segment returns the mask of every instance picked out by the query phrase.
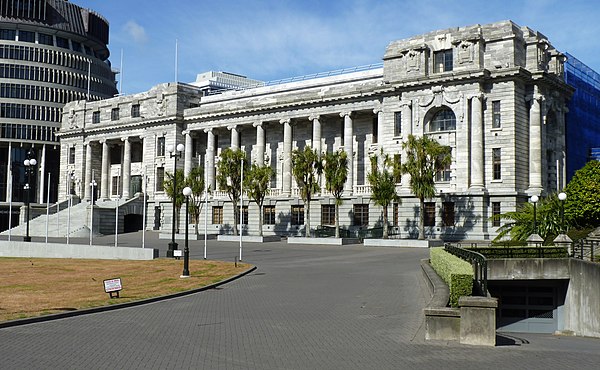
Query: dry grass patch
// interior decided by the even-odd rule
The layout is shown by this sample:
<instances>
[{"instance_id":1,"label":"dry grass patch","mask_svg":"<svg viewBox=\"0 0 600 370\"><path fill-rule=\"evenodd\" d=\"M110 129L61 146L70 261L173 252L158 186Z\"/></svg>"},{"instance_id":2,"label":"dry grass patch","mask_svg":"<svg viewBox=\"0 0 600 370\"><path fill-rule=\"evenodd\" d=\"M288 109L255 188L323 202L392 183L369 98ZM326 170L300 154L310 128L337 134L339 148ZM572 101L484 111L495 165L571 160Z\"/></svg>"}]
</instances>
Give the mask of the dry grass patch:
<instances>
[{"instance_id":1,"label":"dry grass patch","mask_svg":"<svg viewBox=\"0 0 600 370\"><path fill-rule=\"evenodd\" d=\"M248 264L238 263L238 268L231 262L190 260L190 278L180 279L184 261L171 259L158 259L147 261L104 260L17 258L0 258L0 321L4 321L80 309L134 301L198 288L218 282L238 274L250 268ZM120 277L124 288L120 293L120 298L110 298L104 290L103 280Z\"/></svg>"}]
</instances>

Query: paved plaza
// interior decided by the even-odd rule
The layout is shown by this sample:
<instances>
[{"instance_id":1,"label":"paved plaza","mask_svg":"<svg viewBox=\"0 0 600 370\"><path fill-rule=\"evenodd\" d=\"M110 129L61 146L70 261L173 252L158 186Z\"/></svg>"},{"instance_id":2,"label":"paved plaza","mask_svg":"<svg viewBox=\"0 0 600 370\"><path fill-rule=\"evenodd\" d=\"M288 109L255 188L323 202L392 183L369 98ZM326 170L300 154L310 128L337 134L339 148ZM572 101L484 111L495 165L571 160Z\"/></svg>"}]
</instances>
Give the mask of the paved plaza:
<instances>
[{"instance_id":1,"label":"paved plaza","mask_svg":"<svg viewBox=\"0 0 600 370\"><path fill-rule=\"evenodd\" d=\"M600 361L600 339L524 334L502 336L496 348L467 346L451 342L425 342L422 310L428 299L418 260L428 257L427 249L403 248L366 248L362 246L324 246L290 245L278 243L243 244L244 261L258 266L254 272L218 288L186 296L134 307L44 322L0 329L0 369L358 369L474 369L493 368L538 369L596 369ZM208 241L208 258L233 261L239 251L239 243ZM163 257L169 240L158 240L156 233L147 233L147 247L160 248ZM140 233L120 236L120 246L141 245ZM204 241L191 241L191 258L202 258ZM96 244L113 245L112 236L95 239Z\"/></svg>"}]
</instances>

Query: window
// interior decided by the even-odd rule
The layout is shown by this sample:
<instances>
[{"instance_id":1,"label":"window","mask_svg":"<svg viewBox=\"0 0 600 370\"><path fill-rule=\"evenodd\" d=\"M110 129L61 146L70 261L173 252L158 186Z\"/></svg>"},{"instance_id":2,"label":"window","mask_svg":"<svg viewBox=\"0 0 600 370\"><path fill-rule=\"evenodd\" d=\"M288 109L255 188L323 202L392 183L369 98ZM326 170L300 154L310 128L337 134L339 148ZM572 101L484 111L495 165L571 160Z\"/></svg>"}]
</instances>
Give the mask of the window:
<instances>
[{"instance_id":1,"label":"window","mask_svg":"<svg viewBox=\"0 0 600 370\"><path fill-rule=\"evenodd\" d=\"M112 195L119 195L120 193L120 176L113 176L112 179Z\"/></svg>"},{"instance_id":2,"label":"window","mask_svg":"<svg viewBox=\"0 0 600 370\"><path fill-rule=\"evenodd\" d=\"M291 208L291 225L304 225L304 206L302 205L293 205Z\"/></svg>"},{"instance_id":3,"label":"window","mask_svg":"<svg viewBox=\"0 0 600 370\"><path fill-rule=\"evenodd\" d=\"M435 202L425 202L424 205L424 226L435 226Z\"/></svg>"},{"instance_id":4,"label":"window","mask_svg":"<svg viewBox=\"0 0 600 370\"><path fill-rule=\"evenodd\" d=\"M355 204L353 207L353 225L356 226L368 226L369 222L369 205L367 204Z\"/></svg>"},{"instance_id":5,"label":"window","mask_svg":"<svg viewBox=\"0 0 600 370\"><path fill-rule=\"evenodd\" d=\"M5 40L15 41L16 35L16 30L11 30L4 29L0 30L0 39Z\"/></svg>"},{"instance_id":6,"label":"window","mask_svg":"<svg viewBox=\"0 0 600 370\"><path fill-rule=\"evenodd\" d=\"M165 176L164 167L157 167L156 170L156 191L164 191L164 178Z\"/></svg>"},{"instance_id":7,"label":"window","mask_svg":"<svg viewBox=\"0 0 600 370\"><path fill-rule=\"evenodd\" d=\"M443 108L435 114L431 121L429 125L429 132L448 131L452 130L456 130L456 119L454 114L452 110L448 108Z\"/></svg>"},{"instance_id":8,"label":"window","mask_svg":"<svg viewBox=\"0 0 600 370\"><path fill-rule=\"evenodd\" d=\"M442 216L443 226L450 227L454 226L455 224L455 206L454 202L443 202L442 207Z\"/></svg>"},{"instance_id":9,"label":"window","mask_svg":"<svg viewBox=\"0 0 600 370\"><path fill-rule=\"evenodd\" d=\"M394 136L400 136L402 133L402 117L401 112L395 112L394 117Z\"/></svg>"},{"instance_id":10,"label":"window","mask_svg":"<svg viewBox=\"0 0 600 370\"><path fill-rule=\"evenodd\" d=\"M377 115L373 118L372 127L372 143L375 144L378 142L378 119Z\"/></svg>"},{"instance_id":11,"label":"window","mask_svg":"<svg viewBox=\"0 0 600 370\"><path fill-rule=\"evenodd\" d=\"M500 220L498 217L501 213L501 203L499 202L492 202L492 226L495 227L500 227Z\"/></svg>"},{"instance_id":12,"label":"window","mask_svg":"<svg viewBox=\"0 0 600 370\"><path fill-rule=\"evenodd\" d=\"M56 46L62 48L69 49L69 43L68 39L62 37L56 36Z\"/></svg>"},{"instance_id":13,"label":"window","mask_svg":"<svg viewBox=\"0 0 600 370\"><path fill-rule=\"evenodd\" d=\"M501 149L499 148L495 148L493 149L492 150L492 160L493 176L493 180L500 180L501 178Z\"/></svg>"},{"instance_id":14,"label":"window","mask_svg":"<svg viewBox=\"0 0 600 370\"><path fill-rule=\"evenodd\" d=\"M270 205L268 206L264 206L263 209L263 223L266 225L274 225L276 220L275 206L274 205Z\"/></svg>"},{"instance_id":15,"label":"window","mask_svg":"<svg viewBox=\"0 0 600 370\"><path fill-rule=\"evenodd\" d=\"M247 225L248 223L248 206L242 206L242 223L243 225ZM239 224L239 213L240 211L239 206L235 208L235 221L238 226Z\"/></svg>"},{"instance_id":16,"label":"window","mask_svg":"<svg viewBox=\"0 0 600 370\"><path fill-rule=\"evenodd\" d=\"M223 224L223 207L221 206L213 206L212 209L212 224Z\"/></svg>"},{"instance_id":17,"label":"window","mask_svg":"<svg viewBox=\"0 0 600 370\"><path fill-rule=\"evenodd\" d=\"M322 205L321 208L321 224L324 225L335 225L335 205Z\"/></svg>"},{"instance_id":18,"label":"window","mask_svg":"<svg viewBox=\"0 0 600 370\"><path fill-rule=\"evenodd\" d=\"M53 37L54 36L41 33L38 33L38 43L41 44L53 46L54 45L53 38Z\"/></svg>"},{"instance_id":19,"label":"window","mask_svg":"<svg viewBox=\"0 0 600 370\"><path fill-rule=\"evenodd\" d=\"M74 164L75 162L75 147L69 147L69 155L68 164Z\"/></svg>"},{"instance_id":20,"label":"window","mask_svg":"<svg viewBox=\"0 0 600 370\"><path fill-rule=\"evenodd\" d=\"M401 154L394 154L393 159L393 174L394 182L398 184L401 183L402 176L401 165Z\"/></svg>"},{"instance_id":21,"label":"window","mask_svg":"<svg viewBox=\"0 0 600 370\"><path fill-rule=\"evenodd\" d=\"M82 45L78 42L76 42L72 40L71 39L72 49L77 52L82 52Z\"/></svg>"},{"instance_id":22,"label":"window","mask_svg":"<svg viewBox=\"0 0 600 370\"><path fill-rule=\"evenodd\" d=\"M399 203L393 203L393 216L392 214L393 220L393 226L395 226L395 227L399 226Z\"/></svg>"},{"instance_id":23,"label":"window","mask_svg":"<svg viewBox=\"0 0 600 370\"><path fill-rule=\"evenodd\" d=\"M19 41L22 42L26 42L35 43L35 34L36 33L27 31L21 30L19 32Z\"/></svg>"},{"instance_id":24,"label":"window","mask_svg":"<svg viewBox=\"0 0 600 370\"><path fill-rule=\"evenodd\" d=\"M436 178L434 179L438 182L447 182L451 181L451 172L450 163L449 163L442 169L436 173Z\"/></svg>"},{"instance_id":25,"label":"window","mask_svg":"<svg viewBox=\"0 0 600 370\"><path fill-rule=\"evenodd\" d=\"M94 111L92 114L92 123L96 124L100 123L100 112L98 111Z\"/></svg>"},{"instance_id":26,"label":"window","mask_svg":"<svg viewBox=\"0 0 600 370\"><path fill-rule=\"evenodd\" d=\"M449 50L443 50L434 52L434 73L448 72L453 70L453 52L450 48Z\"/></svg>"},{"instance_id":27,"label":"window","mask_svg":"<svg viewBox=\"0 0 600 370\"><path fill-rule=\"evenodd\" d=\"M133 104L131 108L131 117L140 117L140 105L138 104Z\"/></svg>"},{"instance_id":28,"label":"window","mask_svg":"<svg viewBox=\"0 0 600 370\"><path fill-rule=\"evenodd\" d=\"M158 137L157 140L156 155L159 156L165 156L165 137Z\"/></svg>"},{"instance_id":29,"label":"window","mask_svg":"<svg viewBox=\"0 0 600 370\"><path fill-rule=\"evenodd\" d=\"M492 128L500 128L501 126L501 114L500 110L501 108L500 101L493 101L492 104Z\"/></svg>"},{"instance_id":30,"label":"window","mask_svg":"<svg viewBox=\"0 0 600 370\"><path fill-rule=\"evenodd\" d=\"M112 108L111 113L111 120L114 121L119 120L119 108Z\"/></svg>"}]
</instances>

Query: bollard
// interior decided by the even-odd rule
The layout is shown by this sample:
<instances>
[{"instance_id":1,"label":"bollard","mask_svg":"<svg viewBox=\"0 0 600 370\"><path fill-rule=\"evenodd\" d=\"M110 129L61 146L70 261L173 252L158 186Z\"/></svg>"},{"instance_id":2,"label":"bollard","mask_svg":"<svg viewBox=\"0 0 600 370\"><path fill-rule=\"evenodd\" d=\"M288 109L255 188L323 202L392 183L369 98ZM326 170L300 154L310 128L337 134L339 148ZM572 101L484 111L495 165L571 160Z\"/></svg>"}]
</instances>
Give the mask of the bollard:
<instances>
[{"instance_id":1,"label":"bollard","mask_svg":"<svg viewBox=\"0 0 600 370\"><path fill-rule=\"evenodd\" d=\"M236 269L238 266L238 258L236 255L234 258L234 262Z\"/></svg>"}]
</instances>

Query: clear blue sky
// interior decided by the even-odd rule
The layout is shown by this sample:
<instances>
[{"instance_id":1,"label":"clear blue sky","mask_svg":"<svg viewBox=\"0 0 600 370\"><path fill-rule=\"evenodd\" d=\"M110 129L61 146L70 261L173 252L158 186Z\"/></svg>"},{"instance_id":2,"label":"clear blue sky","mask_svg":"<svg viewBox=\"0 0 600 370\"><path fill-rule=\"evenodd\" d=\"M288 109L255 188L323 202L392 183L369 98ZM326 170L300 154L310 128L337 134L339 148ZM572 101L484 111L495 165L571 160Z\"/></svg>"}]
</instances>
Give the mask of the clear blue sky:
<instances>
[{"instance_id":1,"label":"clear blue sky","mask_svg":"<svg viewBox=\"0 0 600 370\"><path fill-rule=\"evenodd\" d=\"M280 0L266 1L220 0L216 1L190 0L71 0L76 4L100 12L110 23L110 39L111 61L118 69L123 50L123 93L129 94L144 91L159 83L175 81L175 44L178 39L178 81L194 82L196 74L210 70L225 71L245 75L251 78L267 81L381 62L386 46L392 41L443 28L489 23L509 19L522 26L527 26L544 34L558 50L570 53L595 70L600 72L600 6L596 0L506 0L502 1L374 0Z\"/></svg>"}]
</instances>

